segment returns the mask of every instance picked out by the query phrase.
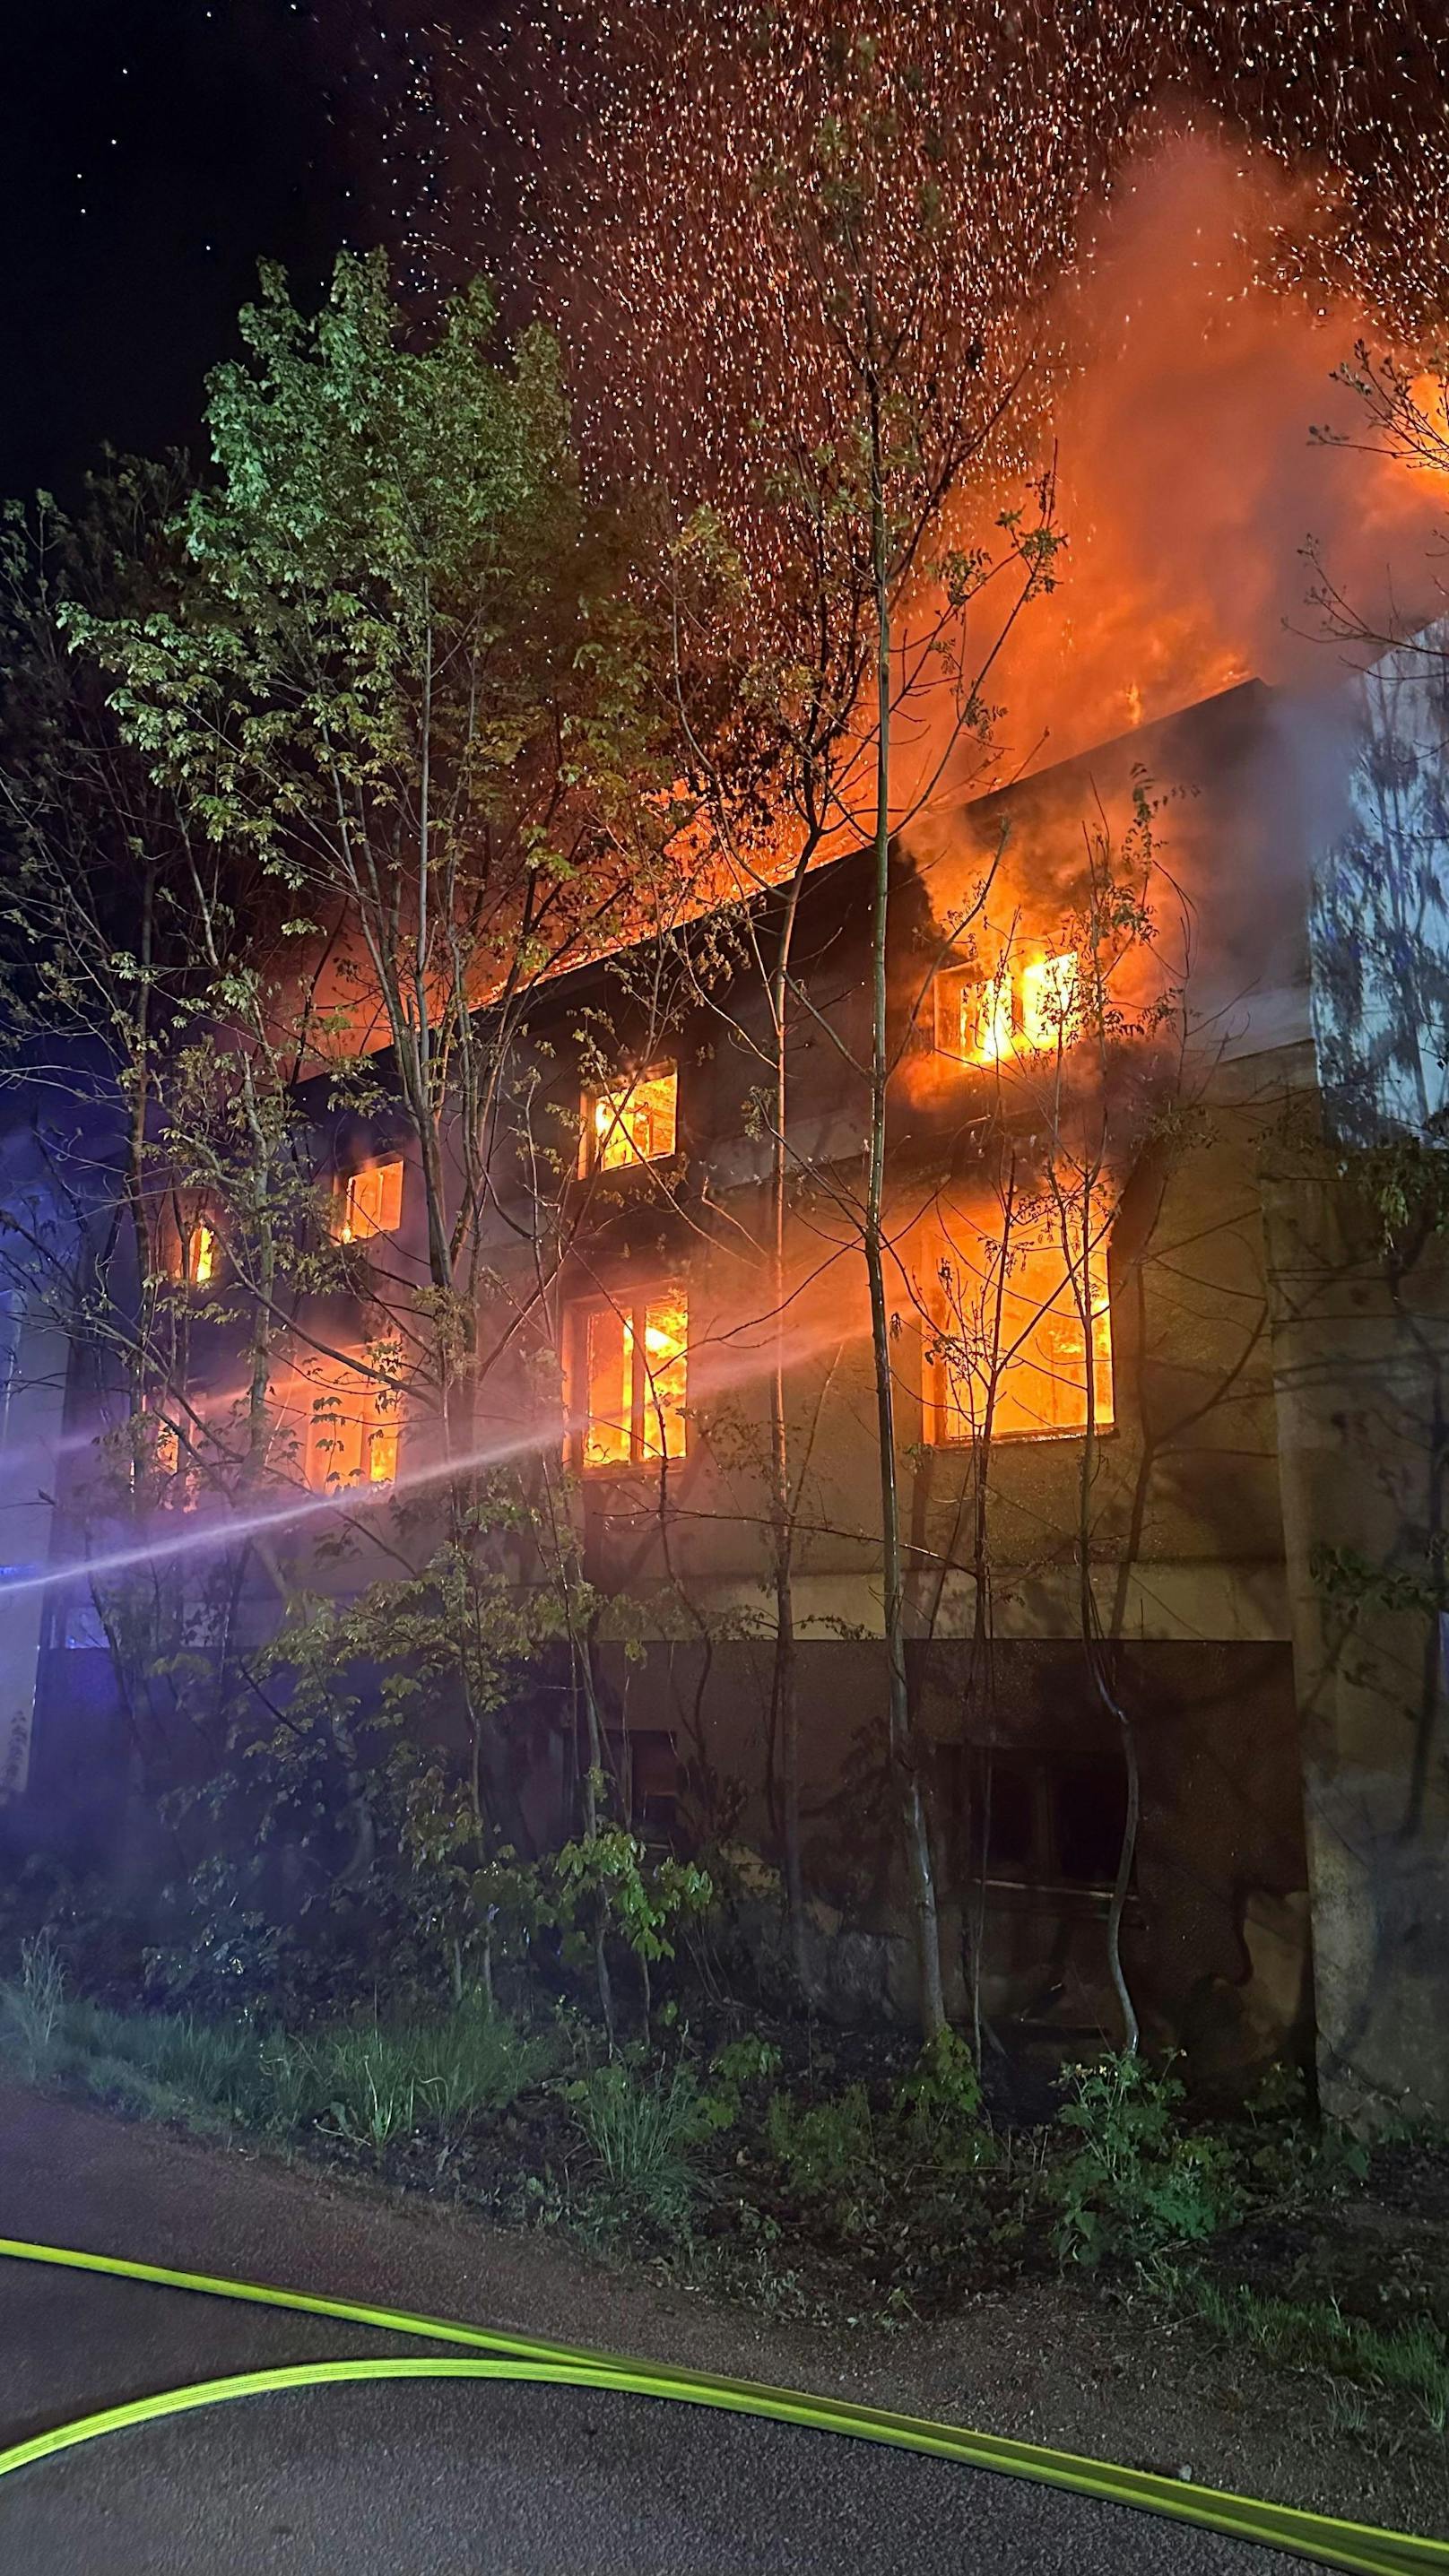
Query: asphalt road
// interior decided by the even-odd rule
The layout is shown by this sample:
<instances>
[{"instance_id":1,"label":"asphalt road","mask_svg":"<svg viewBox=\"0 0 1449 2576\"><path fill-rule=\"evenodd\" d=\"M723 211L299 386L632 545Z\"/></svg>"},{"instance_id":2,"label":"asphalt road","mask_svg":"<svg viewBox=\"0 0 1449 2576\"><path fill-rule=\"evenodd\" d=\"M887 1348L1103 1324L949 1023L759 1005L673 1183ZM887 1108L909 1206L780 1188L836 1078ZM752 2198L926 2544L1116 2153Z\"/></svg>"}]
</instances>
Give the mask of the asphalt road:
<instances>
[{"instance_id":1,"label":"asphalt road","mask_svg":"<svg viewBox=\"0 0 1449 2576\"><path fill-rule=\"evenodd\" d=\"M0 2572L13 2576L464 2576L781 2576L785 2570L965 2576L1004 2569L1058 2576L1286 2576L1299 2563L1127 2511L872 2445L596 2391L416 2382L268 2395L109 2437L0 2482ZM42 2116L14 2095L0 2100L0 2232L271 2278L489 2320L474 2285L440 2297L436 2244L383 2207L338 2207L318 2186L160 2140L46 2107ZM0 2444L143 2391L289 2360L426 2348L318 2320L5 2261L0 2264ZM331 2277L319 2281L305 2241L312 2211ZM247 2260L248 2230L269 2231L271 2261ZM579 2317L577 2339L604 2342L594 2316ZM518 2326L505 2292L493 2320ZM297 2241L275 2242L280 2209ZM537 2332L567 2332L557 2317L536 2320Z\"/></svg>"}]
</instances>

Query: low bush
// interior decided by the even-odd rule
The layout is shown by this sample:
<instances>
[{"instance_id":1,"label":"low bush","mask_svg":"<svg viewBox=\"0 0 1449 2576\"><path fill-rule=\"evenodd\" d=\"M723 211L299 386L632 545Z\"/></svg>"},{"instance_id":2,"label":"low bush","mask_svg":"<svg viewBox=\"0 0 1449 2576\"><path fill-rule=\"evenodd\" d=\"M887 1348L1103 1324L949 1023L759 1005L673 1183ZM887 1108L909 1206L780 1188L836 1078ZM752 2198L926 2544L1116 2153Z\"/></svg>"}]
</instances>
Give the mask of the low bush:
<instances>
[{"instance_id":1,"label":"low bush","mask_svg":"<svg viewBox=\"0 0 1449 2576\"><path fill-rule=\"evenodd\" d=\"M817 2103L802 2103L786 2091L773 2093L766 2113L766 2140L792 2189L807 2197L858 2184L863 2172L877 2164L875 2125L865 2086L857 2081L833 2098Z\"/></svg>"},{"instance_id":2,"label":"low bush","mask_svg":"<svg viewBox=\"0 0 1449 2576\"><path fill-rule=\"evenodd\" d=\"M924 2046L913 2070L894 2087L892 2101L894 2126L901 2149L913 2158L944 2171L975 2171L998 2160L996 2144L985 2118L979 2074L968 2044L960 2034L948 2027Z\"/></svg>"},{"instance_id":3,"label":"low bush","mask_svg":"<svg viewBox=\"0 0 1449 2576\"><path fill-rule=\"evenodd\" d=\"M1077 2142L1064 2161L1045 2169L1045 2188L1057 2211L1052 2240L1060 2260L1092 2267L1108 2254L1126 2260L1150 2258L1166 2247L1209 2237L1232 2212L1238 2197L1232 2149L1225 2139L1182 2124L1183 2086L1136 2055L1120 2055L1070 2070L1058 2122Z\"/></svg>"}]
</instances>

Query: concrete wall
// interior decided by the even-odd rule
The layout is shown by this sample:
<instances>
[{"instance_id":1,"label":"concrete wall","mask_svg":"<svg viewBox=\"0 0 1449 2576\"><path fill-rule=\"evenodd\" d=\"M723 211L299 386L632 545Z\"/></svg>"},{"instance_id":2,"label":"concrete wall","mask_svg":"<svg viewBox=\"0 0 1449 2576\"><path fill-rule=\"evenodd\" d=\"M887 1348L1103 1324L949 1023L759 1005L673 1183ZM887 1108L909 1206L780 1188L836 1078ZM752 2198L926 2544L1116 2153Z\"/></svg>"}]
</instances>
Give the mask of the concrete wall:
<instances>
[{"instance_id":1,"label":"concrete wall","mask_svg":"<svg viewBox=\"0 0 1449 2576\"><path fill-rule=\"evenodd\" d=\"M1449 1075L1449 637L1442 625L1362 674L1330 712L1306 717L1321 809L1309 917L1316 1108L1326 1148L1288 1135L1274 1143L1264 1195L1286 1574L1300 1705L1322 2093L1333 2108L1361 2120L1449 2111L1449 1721L1445 1689L1445 1477L1449 1462L1449 1243L1413 1196L1442 1153ZM1387 1225L1358 1151L1403 1153L1409 1204L1402 1221Z\"/></svg>"}]
</instances>

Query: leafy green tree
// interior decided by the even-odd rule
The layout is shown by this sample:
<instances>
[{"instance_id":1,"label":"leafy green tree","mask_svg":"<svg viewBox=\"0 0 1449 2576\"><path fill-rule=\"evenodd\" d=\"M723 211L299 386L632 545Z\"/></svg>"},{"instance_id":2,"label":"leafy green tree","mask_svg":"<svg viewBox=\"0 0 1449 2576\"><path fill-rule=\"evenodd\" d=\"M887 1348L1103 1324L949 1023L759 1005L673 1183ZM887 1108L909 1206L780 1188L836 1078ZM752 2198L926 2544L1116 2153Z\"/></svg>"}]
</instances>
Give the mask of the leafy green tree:
<instances>
[{"instance_id":1,"label":"leafy green tree","mask_svg":"<svg viewBox=\"0 0 1449 2576\"><path fill-rule=\"evenodd\" d=\"M530 1643L557 1641L587 1678L591 1611L570 1497L557 1472L559 1273L581 1218L575 1127L551 1119L520 1032L541 980L641 927L666 928L684 888L657 696L658 653L629 577L629 530L580 491L553 347L540 333L503 352L481 284L455 299L425 342L413 332L379 260L342 259L320 313L303 314L274 270L241 320L246 356L211 379L208 470L117 485L146 499L144 542L120 526L93 542L107 574L43 591L30 767L45 793L16 792L32 865L16 945L49 906L44 1016L87 979L96 1011L114 988L125 994L126 1098L134 1101L139 1295L173 1331L189 1298L157 1253L160 1211L204 1202L225 1234L226 1281L206 1312L244 1328L250 1360L233 1467L259 1480L297 1479L281 1385L298 1364L319 1360L406 1417L424 1493L392 1516L405 1565L350 1621L328 1623L294 1591L284 1544L258 1540L290 1617L293 1690L330 1652L338 1669L320 1777L366 1804L342 1663L369 1654L404 1692L404 1646L423 1687L456 1689L468 1738L459 1825L477 1866L499 1844L501 1779L489 1750L518 1623L503 1571L533 1553L545 1576ZM316 1183L320 1106L403 1119L422 1215L420 1264L329 1241ZM68 860L88 826L74 778L89 727L167 842L124 948L101 912L78 934L65 906ZM480 1452L479 1389L498 1364L547 1428L508 1486ZM163 1432L171 1457L215 1480L226 1445L191 1412L184 1336L170 1356ZM253 1672L231 1714L231 1760L273 1729ZM339 1349L327 1302L344 1289L361 1301L366 1331ZM139 837L119 807L111 830L122 896ZM185 974L161 996L158 923ZM602 1758L595 1722L582 1777ZM124 1303L102 1285L106 1325Z\"/></svg>"}]
</instances>

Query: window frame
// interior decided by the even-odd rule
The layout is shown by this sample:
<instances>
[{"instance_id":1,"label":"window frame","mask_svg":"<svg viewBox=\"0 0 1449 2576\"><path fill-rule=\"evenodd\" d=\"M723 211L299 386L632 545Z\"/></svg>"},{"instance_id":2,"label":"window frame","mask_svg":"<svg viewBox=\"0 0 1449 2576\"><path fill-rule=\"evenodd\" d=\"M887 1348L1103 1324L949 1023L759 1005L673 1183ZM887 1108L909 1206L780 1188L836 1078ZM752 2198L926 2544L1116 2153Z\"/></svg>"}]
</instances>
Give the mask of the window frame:
<instances>
[{"instance_id":1,"label":"window frame","mask_svg":"<svg viewBox=\"0 0 1449 2576\"><path fill-rule=\"evenodd\" d=\"M969 1876L977 1870L986 1894L1018 1906L1050 1906L1059 1912L1086 1904L1100 1910L1116 1887L1116 1859L1106 1873L1073 1876L1062 1864L1062 1812L1076 1785L1095 1776L1100 1796L1111 1782L1111 1802L1127 1815L1127 1770L1120 1754L1098 1744L1025 1744L1017 1743L975 1746L975 1760L991 1766L992 1783L986 1847L978 1856L957 1847L957 1866ZM1023 1793L1029 1813L1029 1855L1023 1863L1006 1860L990 1851L990 1829L1000 1813L1000 1792L1010 1782ZM1142 1856L1142 1838L1138 1833L1126 1890L1137 1922L1137 1868ZM972 1804L985 1794L985 1779L972 1786ZM972 1748L956 1743L951 1749L963 1763ZM1122 1854L1122 1838L1116 1833L1116 1857Z\"/></svg>"},{"instance_id":2,"label":"window frame","mask_svg":"<svg viewBox=\"0 0 1449 2576\"><path fill-rule=\"evenodd\" d=\"M336 1172L330 1228L334 1243L349 1248L400 1232L406 1157L400 1152L376 1156L349 1169ZM395 1183L382 1200L382 1213L376 1221L368 1217L359 1222L356 1201L358 1184L375 1176L388 1183L396 1175ZM390 1219L387 1213L389 1202L393 1210Z\"/></svg>"},{"instance_id":3,"label":"window frame","mask_svg":"<svg viewBox=\"0 0 1449 2576\"><path fill-rule=\"evenodd\" d=\"M665 1056L620 1075L612 1087L586 1083L581 1090L578 1176L581 1180L606 1173L611 1181L623 1175L647 1170L673 1160L679 1150L679 1062L677 1056ZM669 1077L673 1084L673 1115L671 1141L667 1149L644 1156L635 1150L619 1161L605 1164L601 1152L609 1134L622 1125L622 1114L638 1090ZM598 1105L606 1101L615 1105L610 1128L601 1135L597 1123Z\"/></svg>"},{"instance_id":4,"label":"window frame","mask_svg":"<svg viewBox=\"0 0 1449 2576\"><path fill-rule=\"evenodd\" d=\"M1072 1423L1003 1428L993 1420L991 1444L1023 1445L1085 1438L1087 1433L1086 1394L1089 1372L1093 1390L1092 1425L1094 1437L1109 1437L1117 1428L1116 1361L1109 1241L1105 1236L1088 1250L1088 1281L1098 1289L1082 1336L1083 1417ZM932 1348L932 1336L950 1336L951 1319L945 1311L944 1294L937 1292L927 1333L922 1336L922 1423L925 1447L944 1452L963 1452L977 1445L979 1434L970 1427L967 1409L951 1402L951 1365L938 1339ZM1024 1347L1018 1356L1002 1364L997 1386L998 1410L1002 1389L1016 1369L1045 1373ZM1072 1297L1072 1321L1080 1327L1080 1315L1075 1311L1074 1266L1063 1274L1062 1287ZM1057 1245L1022 1243L1014 1248L1019 1254L1057 1252ZM1034 1329L1050 1314L1061 1312L1055 1298L1036 1308ZM953 1414L968 1424L956 1434L946 1428ZM1100 1401L1102 1374L1106 1374L1106 1405ZM1008 1305L1013 1292L1008 1281L1002 1306ZM1099 1318L1102 1326L1103 1349L1097 1348Z\"/></svg>"},{"instance_id":5,"label":"window frame","mask_svg":"<svg viewBox=\"0 0 1449 2576\"><path fill-rule=\"evenodd\" d=\"M656 1281L627 1296L588 1295L569 1300L565 1317L566 1454L575 1471L590 1479L634 1475L684 1463L690 1454L689 1405L689 1302L686 1288ZM632 1353L627 1456L591 1460L587 1453L592 1425L614 1419L593 1410L590 1347L590 1324L598 1317L617 1318ZM677 1307L684 1334L677 1356L683 1365L682 1391L676 1414L682 1443L676 1451L646 1440L651 1379L646 1350L649 1310L668 1301Z\"/></svg>"},{"instance_id":6,"label":"window frame","mask_svg":"<svg viewBox=\"0 0 1449 2576\"><path fill-rule=\"evenodd\" d=\"M1059 1904L1073 1901L1110 1899L1115 1886L1116 1866L1106 1875L1070 1875L1062 1865L1061 1810L1075 1782L1094 1774L1104 1785L1109 1775L1115 1786L1120 1770L1123 1818L1128 1797L1125 1767L1113 1753L1087 1747L997 1745L986 1749L994 1775L1005 1773L1024 1785L1030 1801L1032 1861L1016 1871L990 1854L988 1821L987 1847L983 1855L983 1884L988 1891L1028 1899L1053 1899ZM1136 1896L1140 1835L1128 1883L1128 1896Z\"/></svg>"},{"instance_id":7,"label":"window frame","mask_svg":"<svg viewBox=\"0 0 1449 2576\"><path fill-rule=\"evenodd\" d=\"M970 1071L987 1072L999 1065L1051 1055L1063 1044L1073 1043L1068 1020L1081 992L1082 972L1080 953L1075 948L1045 949L1001 961L993 974L976 963L939 966L932 980L934 1051ZM990 1052L966 1049L962 1041L963 996L974 989L984 997L996 991L997 1042ZM1040 1023L1054 1007L1058 1014L1058 1024L1041 1034ZM1041 998L1028 990L1028 977L1040 980ZM1049 989L1054 982L1068 989L1053 995ZM1038 1023L1037 1033L1029 1034L1033 1015Z\"/></svg>"},{"instance_id":8,"label":"window frame","mask_svg":"<svg viewBox=\"0 0 1449 2576\"><path fill-rule=\"evenodd\" d=\"M932 981L934 1051L968 1070L987 1071L1013 1054L1019 1035L1016 977L1000 970L993 976L974 963L945 965L937 969ZM999 987L1011 1020L1010 1039L993 1053L967 1052L962 1042L963 996L972 991L985 995Z\"/></svg>"},{"instance_id":9,"label":"window frame","mask_svg":"<svg viewBox=\"0 0 1449 2576\"><path fill-rule=\"evenodd\" d=\"M355 1372L330 1384L304 1377L301 1456L301 1479L305 1489L323 1499L337 1499L385 1490L397 1484L402 1423L400 1403L395 1398L384 1407L387 1391ZM356 1427L358 1472L345 1478L325 1465L320 1478L312 1473L324 1440L330 1440L330 1458L343 1454L343 1444L336 1434ZM379 1440L391 1441L389 1472L380 1476L371 1471L372 1455ZM359 1401L355 1411L346 1409L348 1395L354 1387ZM329 1405L345 1409L327 1412L320 1409Z\"/></svg>"},{"instance_id":10,"label":"window frame","mask_svg":"<svg viewBox=\"0 0 1449 2576\"><path fill-rule=\"evenodd\" d=\"M648 1849L665 1852L679 1848L684 1767L679 1756L677 1733L673 1728L633 1727L623 1723L606 1731L606 1751L626 1809L628 1828ZM663 1754L659 1769L670 1768L670 1786L666 1789L651 1789L640 1773L647 1773L654 1755Z\"/></svg>"}]
</instances>

